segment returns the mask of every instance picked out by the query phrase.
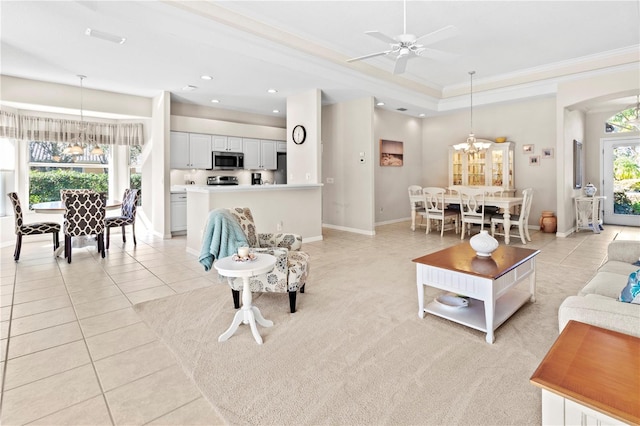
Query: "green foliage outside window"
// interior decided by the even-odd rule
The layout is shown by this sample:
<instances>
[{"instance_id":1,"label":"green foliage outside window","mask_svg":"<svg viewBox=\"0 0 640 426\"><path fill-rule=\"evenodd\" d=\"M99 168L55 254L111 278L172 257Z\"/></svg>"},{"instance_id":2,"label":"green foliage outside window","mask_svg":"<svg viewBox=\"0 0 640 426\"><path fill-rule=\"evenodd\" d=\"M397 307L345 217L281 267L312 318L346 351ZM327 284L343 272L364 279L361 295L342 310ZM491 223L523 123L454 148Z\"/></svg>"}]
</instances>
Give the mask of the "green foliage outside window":
<instances>
[{"instance_id":1,"label":"green foliage outside window","mask_svg":"<svg viewBox=\"0 0 640 426\"><path fill-rule=\"evenodd\" d=\"M56 170L44 172L31 170L30 174L29 197L29 205L42 202L56 201L60 200L60 189L90 189L99 192L108 192L108 173L84 173L71 170L58 169Z\"/></svg>"}]
</instances>

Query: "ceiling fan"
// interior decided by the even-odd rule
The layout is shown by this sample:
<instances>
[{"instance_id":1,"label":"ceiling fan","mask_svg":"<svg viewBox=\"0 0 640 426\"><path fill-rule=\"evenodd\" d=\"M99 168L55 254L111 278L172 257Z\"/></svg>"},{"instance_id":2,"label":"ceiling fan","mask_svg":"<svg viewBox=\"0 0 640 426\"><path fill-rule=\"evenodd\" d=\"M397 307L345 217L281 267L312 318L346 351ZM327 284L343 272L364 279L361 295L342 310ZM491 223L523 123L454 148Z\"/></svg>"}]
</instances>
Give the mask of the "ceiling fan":
<instances>
[{"instance_id":1,"label":"ceiling fan","mask_svg":"<svg viewBox=\"0 0 640 426\"><path fill-rule=\"evenodd\" d=\"M426 46L451 37L458 33L458 29L451 25L445 27L425 35L418 37L412 34L408 34L406 30L406 0L404 0L404 22L403 33L395 37L391 37L378 31L368 31L364 33L390 44L390 48L387 50L366 55L350 59L346 62L353 62L378 56L389 55L395 56L395 63L393 74L401 74L406 70L406 66L409 59L415 57L422 57L445 61L457 57L458 55L426 47Z\"/></svg>"}]
</instances>

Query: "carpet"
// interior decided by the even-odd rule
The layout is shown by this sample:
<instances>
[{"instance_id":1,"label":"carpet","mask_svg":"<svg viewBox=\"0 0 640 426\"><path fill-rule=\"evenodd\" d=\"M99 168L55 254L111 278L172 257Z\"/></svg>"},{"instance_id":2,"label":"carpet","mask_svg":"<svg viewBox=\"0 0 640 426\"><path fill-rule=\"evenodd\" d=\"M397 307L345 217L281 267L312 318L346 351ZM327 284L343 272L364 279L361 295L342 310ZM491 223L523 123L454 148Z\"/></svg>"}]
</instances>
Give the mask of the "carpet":
<instances>
[{"instance_id":1,"label":"carpet","mask_svg":"<svg viewBox=\"0 0 640 426\"><path fill-rule=\"evenodd\" d=\"M266 318L275 322L272 328L258 327L265 342L262 346L256 344L247 325L243 325L228 341L220 343L216 339L230 325L234 312L230 289L225 283L135 305L135 310L173 352L185 371L226 421L231 424L264 424L268 425L315 424L365 425L380 424L408 425L419 424L498 424L539 425L541 421L540 390L528 382L530 377L557 336L557 309L564 297L576 293L592 272L558 266L547 268L538 265L536 303L528 303L496 331L496 342L492 345L485 343L485 334L434 316L418 317L415 283L415 266L402 255L380 255L378 247L364 248L361 259L318 261L305 293L298 295L298 312L290 314L287 294L254 294L254 303ZM426 300L441 293L426 287Z\"/></svg>"}]
</instances>

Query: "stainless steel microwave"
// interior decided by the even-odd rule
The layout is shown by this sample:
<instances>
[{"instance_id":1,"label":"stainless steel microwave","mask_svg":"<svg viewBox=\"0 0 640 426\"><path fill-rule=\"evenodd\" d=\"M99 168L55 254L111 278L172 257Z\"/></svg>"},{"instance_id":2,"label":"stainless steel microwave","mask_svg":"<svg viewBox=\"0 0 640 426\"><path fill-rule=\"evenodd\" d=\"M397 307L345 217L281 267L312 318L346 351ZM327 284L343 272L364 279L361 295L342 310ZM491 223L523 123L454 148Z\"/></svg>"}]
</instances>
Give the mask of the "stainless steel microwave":
<instances>
[{"instance_id":1,"label":"stainless steel microwave","mask_svg":"<svg viewBox=\"0 0 640 426\"><path fill-rule=\"evenodd\" d=\"M235 170L244 168L244 154L240 152L221 152L214 151L212 154L212 166L211 170Z\"/></svg>"}]
</instances>

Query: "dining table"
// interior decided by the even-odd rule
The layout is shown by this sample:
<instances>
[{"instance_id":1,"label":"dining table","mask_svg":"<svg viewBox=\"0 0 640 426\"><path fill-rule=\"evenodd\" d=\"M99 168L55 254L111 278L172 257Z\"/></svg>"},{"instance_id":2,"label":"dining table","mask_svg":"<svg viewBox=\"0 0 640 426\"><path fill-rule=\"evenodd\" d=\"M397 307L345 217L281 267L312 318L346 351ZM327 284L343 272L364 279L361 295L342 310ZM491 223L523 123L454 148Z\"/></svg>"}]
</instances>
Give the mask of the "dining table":
<instances>
[{"instance_id":1,"label":"dining table","mask_svg":"<svg viewBox=\"0 0 640 426\"><path fill-rule=\"evenodd\" d=\"M59 200L58 201L54 201L31 204L31 210L37 213L48 214L57 214L64 215L66 209L63 202ZM84 247L92 243L90 237L84 236L82 237L72 237L72 247ZM113 199L107 199L105 207L106 210L112 210L119 209L122 205L121 201ZM64 243L61 243L58 249L55 250L54 255L56 257L60 256L64 251Z\"/></svg>"},{"instance_id":2,"label":"dining table","mask_svg":"<svg viewBox=\"0 0 640 426\"><path fill-rule=\"evenodd\" d=\"M522 204L524 199L523 197L497 196L485 196L484 201L485 207L490 206L499 208L503 210L504 225L505 229L509 229L511 224L510 218L512 209L518 210ZM460 204L460 198L459 194L450 192L444 195L444 203L448 205L455 204ZM510 237L508 232L505 232L505 244L510 244ZM415 215L412 210L412 230L415 229Z\"/></svg>"}]
</instances>

